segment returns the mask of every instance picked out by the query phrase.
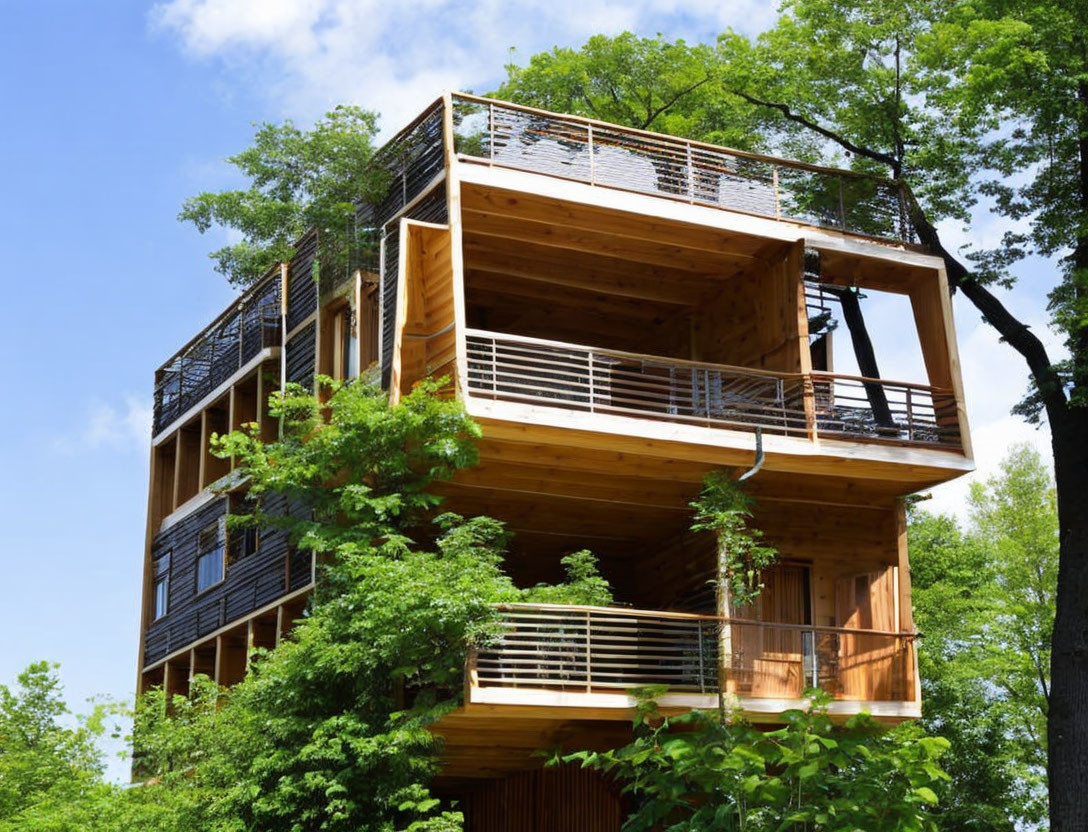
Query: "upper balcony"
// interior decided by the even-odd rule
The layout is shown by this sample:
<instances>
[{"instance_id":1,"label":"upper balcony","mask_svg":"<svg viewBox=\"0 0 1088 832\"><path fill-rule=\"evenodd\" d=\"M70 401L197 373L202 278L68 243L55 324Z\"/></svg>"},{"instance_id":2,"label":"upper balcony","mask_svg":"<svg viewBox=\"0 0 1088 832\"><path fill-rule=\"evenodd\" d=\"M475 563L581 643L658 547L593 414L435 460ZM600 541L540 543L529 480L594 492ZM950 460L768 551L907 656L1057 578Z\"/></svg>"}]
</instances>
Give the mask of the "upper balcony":
<instances>
[{"instance_id":1,"label":"upper balcony","mask_svg":"<svg viewBox=\"0 0 1088 832\"><path fill-rule=\"evenodd\" d=\"M918 242L910 217L909 194L896 181L747 152L569 115L563 115L464 94L450 96L455 150L462 161L522 170L628 192L633 192L901 244Z\"/></svg>"}]
</instances>

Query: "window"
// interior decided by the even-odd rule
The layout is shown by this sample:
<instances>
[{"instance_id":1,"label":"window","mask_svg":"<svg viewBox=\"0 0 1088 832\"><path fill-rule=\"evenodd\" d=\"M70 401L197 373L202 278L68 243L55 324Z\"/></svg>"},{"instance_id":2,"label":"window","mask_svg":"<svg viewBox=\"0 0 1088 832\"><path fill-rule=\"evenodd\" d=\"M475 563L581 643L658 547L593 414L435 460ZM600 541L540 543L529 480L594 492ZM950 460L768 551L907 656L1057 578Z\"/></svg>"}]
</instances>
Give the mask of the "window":
<instances>
[{"instance_id":1,"label":"window","mask_svg":"<svg viewBox=\"0 0 1088 832\"><path fill-rule=\"evenodd\" d=\"M256 553L260 539L260 530L256 527L237 527L230 530L227 536L227 566ZM230 495L229 502L229 514L235 516L252 514L256 507L251 499L245 494L235 492Z\"/></svg>"},{"instance_id":2,"label":"window","mask_svg":"<svg viewBox=\"0 0 1088 832\"><path fill-rule=\"evenodd\" d=\"M201 531L198 538L198 551L196 564L197 580L196 592L201 592L222 581L224 576L224 551L223 538L221 531L223 524L218 522Z\"/></svg>"},{"instance_id":3,"label":"window","mask_svg":"<svg viewBox=\"0 0 1088 832\"><path fill-rule=\"evenodd\" d=\"M158 620L168 613L169 579L171 556L172 552L168 551L155 559L153 568L154 580L154 599L153 620Z\"/></svg>"},{"instance_id":4,"label":"window","mask_svg":"<svg viewBox=\"0 0 1088 832\"><path fill-rule=\"evenodd\" d=\"M333 362L330 375L339 380L344 381L358 377L359 344L357 324L354 309L350 306L344 306L335 312L332 320L333 342Z\"/></svg>"}]
</instances>

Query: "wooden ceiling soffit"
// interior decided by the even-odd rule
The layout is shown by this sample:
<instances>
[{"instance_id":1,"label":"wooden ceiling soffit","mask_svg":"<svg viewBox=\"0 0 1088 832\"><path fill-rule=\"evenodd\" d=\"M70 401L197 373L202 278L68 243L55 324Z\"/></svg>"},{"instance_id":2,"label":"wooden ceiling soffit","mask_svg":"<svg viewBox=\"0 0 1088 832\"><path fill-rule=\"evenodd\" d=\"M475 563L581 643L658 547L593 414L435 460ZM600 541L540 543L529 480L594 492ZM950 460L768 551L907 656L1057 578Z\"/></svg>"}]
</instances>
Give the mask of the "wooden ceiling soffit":
<instances>
[{"instance_id":1,"label":"wooden ceiling soffit","mask_svg":"<svg viewBox=\"0 0 1088 832\"><path fill-rule=\"evenodd\" d=\"M585 253L573 254L552 247L527 243L503 246L500 238L478 236L466 231L464 238L465 266L467 270L505 275L525 280L573 288L590 288L597 292L659 303L686 305L692 304L717 281L723 279L721 274L699 273Z\"/></svg>"},{"instance_id":2,"label":"wooden ceiling soffit","mask_svg":"<svg viewBox=\"0 0 1088 832\"><path fill-rule=\"evenodd\" d=\"M783 256L785 243L775 240L769 240L742 233L655 218L641 214L618 211L532 194L482 186L466 185L462 191L462 208L469 211L516 217L520 220L559 225L568 228L603 232L633 241L658 242L667 241L677 247L724 256L752 259L772 259Z\"/></svg>"},{"instance_id":3,"label":"wooden ceiling soffit","mask_svg":"<svg viewBox=\"0 0 1088 832\"><path fill-rule=\"evenodd\" d=\"M547 245L589 253L604 254L618 259L701 272L715 272L747 262L752 259L737 254L719 253L684 247L671 242L653 241L623 237L606 231L563 226L530 220L521 217L463 209L463 225L466 233Z\"/></svg>"}]
</instances>

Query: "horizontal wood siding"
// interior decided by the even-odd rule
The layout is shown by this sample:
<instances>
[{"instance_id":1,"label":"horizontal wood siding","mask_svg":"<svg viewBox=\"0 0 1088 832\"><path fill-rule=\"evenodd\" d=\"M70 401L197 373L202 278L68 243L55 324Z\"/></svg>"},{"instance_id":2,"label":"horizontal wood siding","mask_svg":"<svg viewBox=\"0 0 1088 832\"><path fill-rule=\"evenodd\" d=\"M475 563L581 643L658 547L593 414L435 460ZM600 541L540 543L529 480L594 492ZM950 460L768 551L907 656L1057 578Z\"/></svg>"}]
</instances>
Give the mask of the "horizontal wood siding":
<instances>
[{"instance_id":1,"label":"horizontal wood siding","mask_svg":"<svg viewBox=\"0 0 1088 832\"><path fill-rule=\"evenodd\" d=\"M228 624L272 603L289 591L303 587L309 582L308 559L304 581L301 569L294 569L290 589L287 585L287 559L291 551L286 534L283 530L262 530L256 552L229 565L223 582L197 596L196 591L197 538L202 529L216 522L227 510L227 501L224 497L197 511L158 535L152 545L153 556L171 551L170 593L167 615L150 625L147 631L143 660L145 665L153 663ZM272 511L281 510L286 502L281 498L273 497L267 508Z\"/></svg>"},{"instance_id":2,"label":"horizontal wood siding","mask_svg":"<svg viewBox=\"0 0 1088 832\"><path fill-rule=\"evenodd\" d=\"M318 237L316 231L302 241L290 263L287 294L287 317L286 328L289 333L311 314L316 311L318 290L316 282L313 278L313 266L317 251Z\"/></svg>"},{"instance_id":3,"label":"horizontal wood siding","mask_svg":"<svg viewBox=\"0 0 1088 832\"><path fill-rule=\"evenodd\" d=\"M316 323L310 323L289 340L287 345L286 370L286 381L300 384L312 391L316 356Z\"/></svg>"},{"instance_id":4,"label":"horizontal wood siding","mask_svg":"<svg viewBox=\"0 0 1088 832\"><path fill-rule=\"evenodd\" d=\"M393 225L387 232L382 241L383 270L381 280L381 322L380 326L381 348L381 385L388 390L391 378L396 322L396 305L398 281L400 237L398 225Z\"/></svg>"}]
</instances>

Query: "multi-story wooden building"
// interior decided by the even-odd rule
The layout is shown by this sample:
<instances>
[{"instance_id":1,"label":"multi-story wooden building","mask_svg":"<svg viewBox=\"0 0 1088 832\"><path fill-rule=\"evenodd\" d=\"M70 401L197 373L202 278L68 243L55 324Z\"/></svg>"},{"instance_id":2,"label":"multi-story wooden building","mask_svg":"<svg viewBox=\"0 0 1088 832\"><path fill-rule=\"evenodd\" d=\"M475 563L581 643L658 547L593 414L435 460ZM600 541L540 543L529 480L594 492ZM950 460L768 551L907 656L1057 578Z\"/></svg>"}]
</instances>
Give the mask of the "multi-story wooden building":
<instances>
[{"instance_id":1,"label":"multi-story wooden building","mask_svg":"<svg viewBox=\"0 0 1088 832\"><path fill-rule=\"evenodd\" d=\"M255 420L269 439L278 433L265 401L284 382L370 374L396 399L422 377L443 375L483 432L480 464L438 487L451 510L497 516L515 533L508 569L522 585L559 578L559 558L579 547L593 549L617 595L613 609L525 606L504 610L509 627L503 642L474 656L466 670L464 706L435 729L446 738L441 786L463 797L472 829L617 829L620 804L605 785L577 772L540 773L539 748L624 741L635 685L667 684L663 708L715 707L720 679L754 720L771 722L813 685L832 693L834 714L868 711L891 722L921 713L902 497L972 470L972 458L943 262L917 248L905 195L890 182L454 93L439 100L378 153L392 183L384 202L360 206L358 224L372 232L371 257L315 275L316 232L300 242L295 259L265 277L157 371L140 664L140 684L184 692L194 672L231 684L245 673L249 647L274 645L298 615L315 578L309 555L293 551L280 533L225 536L232 499L208 488L232 472L232 463L208 453L208 436ZM722 468L751 475L746 488L758 500L754 522L781 554L754 609L738 611L724 623L715 613L715 541L691 532L691 503L708 471ZM873 336L917 356L918 379L908 383L880 378ZM860 299L882 298L880 320L863 315ZM842 355L853 372L835 372Z\"/></svg>"}]
</instances>

